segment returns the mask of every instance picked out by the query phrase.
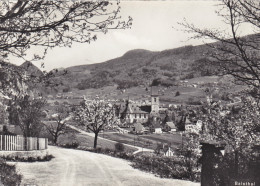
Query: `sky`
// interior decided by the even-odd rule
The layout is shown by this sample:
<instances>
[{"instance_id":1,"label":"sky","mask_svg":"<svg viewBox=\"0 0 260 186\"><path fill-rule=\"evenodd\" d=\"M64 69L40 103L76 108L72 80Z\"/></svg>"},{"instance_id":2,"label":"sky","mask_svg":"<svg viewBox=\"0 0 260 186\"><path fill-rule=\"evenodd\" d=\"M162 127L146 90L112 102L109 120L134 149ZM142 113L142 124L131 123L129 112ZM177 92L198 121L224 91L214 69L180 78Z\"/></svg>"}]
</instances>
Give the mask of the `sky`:
<instances>
[{"instance_id":1,"label":"sky","mask_svg":"<svg viewBox=\"0 0 260 186\"><path fill-rule=\"evenodd\" d=\"M120 1L121 10L120 14L123 19L127 20L128 16L133 17L133 24L131 29L121 30L109 30L107 34L101 33L97 35L98 39L94 42L82 44L74 43L71 48L55 48L50 50L43 61L35 62L34 64L39 67L42 62L44 62L45 68L41 70L51 70L55 68L65 68L71 66L103 62L121 56L128 51L134 49L144 49L154 51L162 51L162 50L175 48L187 45L198 45L204 43L200 40L188 39L193 35L184 32L182 27L178 23L185 20L201 28L206 28L227 29L221 18L214 12L219 8L217 5L218 1L212 1L184 0L182 1ZM17 64L22 63L18 60L15 60ZM31 51L32 54L35 51Z\"/></svg>"}]
</instances>

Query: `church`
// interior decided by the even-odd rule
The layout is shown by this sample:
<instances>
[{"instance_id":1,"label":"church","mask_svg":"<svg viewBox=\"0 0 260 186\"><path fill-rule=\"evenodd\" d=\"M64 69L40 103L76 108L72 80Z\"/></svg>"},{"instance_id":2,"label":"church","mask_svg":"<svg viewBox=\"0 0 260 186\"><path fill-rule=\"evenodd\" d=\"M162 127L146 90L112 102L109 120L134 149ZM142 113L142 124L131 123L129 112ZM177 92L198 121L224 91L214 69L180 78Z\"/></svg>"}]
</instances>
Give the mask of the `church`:
<instances>
[{"instance_id":1,"label":"church","mask_svg":"<svg viewBox=\"0 0 260 186\"><path fill-rule=\"evenodd\" d=\"M158 87L152 87L151 90L151 104L147 105L132 103L128 100L124 103L120 105L119 118L121 119L125 119L126 123L134 123L135 121L139 123L144 123L148 121L149 117L154 116L159 116L159 94Z\"/></svg>"}]
</instances>

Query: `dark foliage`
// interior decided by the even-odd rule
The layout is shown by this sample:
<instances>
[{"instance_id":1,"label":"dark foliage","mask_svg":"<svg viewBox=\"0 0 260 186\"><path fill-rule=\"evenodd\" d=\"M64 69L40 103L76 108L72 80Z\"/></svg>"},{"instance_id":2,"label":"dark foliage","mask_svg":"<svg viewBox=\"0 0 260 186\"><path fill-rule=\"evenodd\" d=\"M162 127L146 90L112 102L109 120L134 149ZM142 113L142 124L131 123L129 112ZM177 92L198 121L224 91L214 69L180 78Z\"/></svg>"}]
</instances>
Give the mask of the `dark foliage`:
<instances>
[{"instance_id":1,"label":"dark foliage","mask_svg":"<svg viewBox=\"0 0 260 186\"><path fill-rule=\"evenodd\" d=\"M52 155L47 155L43 157L27 157L29 158L25 157L15 156L16 157L6 156L2 158L6 160L6 161L21 162L42 162L49 161L55 157Z\"/></svg>"},{"instance_id":2,"label":"dark foliage","mask_svg":"<svg viewBox=\"0 0 260 186\"><path fill-rule=\"evenodd\" d=\"M0 184L3 185L1 184L8 186L13 186L20 185L22 178L22 176L16 172L16 170L15 165L10 165L5 162L5 160L1 159L0 160Z\"/></svg>"},{"instance_id":3,"label":"dark foliage","mask_svg":"<svg viewBox=\"0 0 260 186\"><path fill-rule=\"evenodd\" d=\"M43 111L43 109L46 103L46 101L42 99L33 99L29 97L31 96L26 95L25 96L19 97L13 100L10 100L9 105L8 111L9 113L9 120L11 124L15 125L19 125L25 137L38 137L41 131L42 127L41 119L45 117L46 115Z\"/></svg>"},{"instance_id":4,"label":"dark foliage","mask_svg":"<svg viewBox=\"0 0 260 186\"><path fill-rule=\"evenodd\" d=\"M115 150L119 152L123 152L125 149L125 148L124 144L120 143L116 143L115 146Z\"/></svg>"},{"instance_id":5,"label":"dark foliage","mask_svg":"<svg viewBox=\"0 0 260 186\"><path fill-rule=\"evenodd\" d=\"M164 178L185 179L193 181L198 181L200 180L200 176L195 172L191 171L190 173L186 163L183 158L175 157L170 157L150 156L146 156L142 155L144 156L136 156L133 160L133 167L136 168L149 172L151 172Z\"/></svg>"},{"instance_id":6,"label":"dark foliage","mask_svg":"<svg viewBox=\"0 0 260 186\"><path fill-rule=\"evenodd\" d=\"M115 80L115 82L118 86L117 85L117 89L125 89L138 86L139 85L138 81L130 80Z\"/></svg>"},{"instance_id":7,"label":"dark foliage","mask_svg":"<svg viewBox=\"0 0 260 186\"><path fill-rule=\"evenodd\" d=\"M58 146L60 146L64 148L70 148L74 149L78 148L79 144L78 142L73 142L71 143L61 144Z\"/></svg>"}]
</instances>

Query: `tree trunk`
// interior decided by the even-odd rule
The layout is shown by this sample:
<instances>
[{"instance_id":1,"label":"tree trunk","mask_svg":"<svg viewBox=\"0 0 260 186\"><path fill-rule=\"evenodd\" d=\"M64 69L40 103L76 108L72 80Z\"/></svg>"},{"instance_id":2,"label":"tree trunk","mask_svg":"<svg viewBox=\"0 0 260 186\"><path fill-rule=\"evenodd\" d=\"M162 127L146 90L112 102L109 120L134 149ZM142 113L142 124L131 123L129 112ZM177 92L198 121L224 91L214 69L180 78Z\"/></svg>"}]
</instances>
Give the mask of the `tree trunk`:
<instances>
[{"instance_id":1,"label":"tree trunk","mask_svg":"<svg viewBox=\"0 0 260 186\"><path fill-rule=\"evenodd\" d=\"M54 135L54 137L53 141L55 145L57 145L57 141L58 137L57 135Z\"/></svg>"},{"instance_id":2,"label":"tree trunk","mask_svg":"<svg viewBox=\"0 0 260 186\"><path fill-rule=\"evenodd\" d=\"M94 143L94 147L96 150L97 143L98 133L95 133Z\"/></svg>"}]
</instances>

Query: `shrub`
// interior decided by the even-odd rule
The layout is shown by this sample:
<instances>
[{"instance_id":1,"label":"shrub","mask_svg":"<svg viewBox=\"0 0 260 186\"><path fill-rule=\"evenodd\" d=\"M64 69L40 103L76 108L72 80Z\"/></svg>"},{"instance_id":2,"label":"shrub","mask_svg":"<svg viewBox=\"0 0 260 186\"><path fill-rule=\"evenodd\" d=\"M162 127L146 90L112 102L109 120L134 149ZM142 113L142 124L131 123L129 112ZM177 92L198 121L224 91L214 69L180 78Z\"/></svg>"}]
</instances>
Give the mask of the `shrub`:
<instances>
[{"instance_id":1,"label":"shrub","mask_svg":"<svg viewBox=\"0 0 260 186\"><path fill-rule=\"evenodd\" d=\"M56 101L55 100L54 105L59 105L59 103L60 102Z\"/></svg>"},{"instance_id":2,"label":"shrub","mask_svg":"<svg viewBox=\"0 0 260 186\"><path fill-rule=\"evenodd\" d=\"M142 72L145 73L149 72L149 69L145 68L144 69L143 67Z\"/></svg>"},{"instance_id":3,"label":"shrub","mask_svg":"<svg viewBox=\"0 0 260 186\"><path fill-rule=\"evenodd\" d=\"M61 144L60 146L64 148L73 148L74 149L78 148L79 144L78 142L73 142L71 143Z\"/></svg>"},{"instance_id":4,"label":"shrub","mask_svg":"<svg viewBox=\"0 0 260 186\"><path fill-rule=\"evenodd\" d=\"M139 84L139 82L138 81L130 80L115 80L115 82L118 86L117 85L117 89L125 89L138 86Z\"/></svg>"},{"instance_id":5,"label":"shrub","mask_svg":"<svg viewBox=\"0 0 260 186\"><path fill-rule=\"evenodd\" d=\"M96 153L100 153L105 152L101 149L103 148L97 147L99 148L95 148L94 151Z\"/></svg>"},{"instance_id":6,"label":"shrub","mask_svg":"<svg viewBox=\"0 0 260 186\"><path fill-rule=\"evenodd\" d=\"M178 90L175 95L175 97L179 96L180 94L180 92Z\"/></svg>"},{"instance_id":7,"label":"shrub","mask_svg":"<svg viewBox=\"0 0 260 186\"><path fill-rule=\"evenodd\" d=\"M62 91L65 93L70 91L70 87L65 87Z\"/></svg>"},{"instance_id":8,"label":"shrub","mask_svg":"<svg viewBox=\"0 0 260 186\"><path fill-rule=\"evenodd\" d=\"M173 73L169 72L164 72L163 75L168 77L172 77L173 75Z\"/></svg>"},{"instance_id":9,"label":"shrub","mask_svg":"<svg viewBox=\"0 0 260 186\"><path fill-rule=\"evenodd\" d=\"M123 152L125 149L125 148L124 144L120 143L116 143L115 146L115 150L119 152Z\"/></svg>"},{"instance_id":10,"label":"shrub","mask_svg":"<svg viewBox=\"0 0 260 186\"><path fill-rule=\"evenodd\" d=\"M15 157L11 156L6 156L2 158L5 159L7 161L22 162L34 162L41 161L39 162L49 161L53 158L55 157L52 155L45 155L47 156L39 157L41 156L35 157L27 157L13 156Z\"/></svg>"},{"instance_id":11,"label":"shrub","mask_svg":"<svg viewBox=\"0 0 260 186\"><path fill-rule=\"evenodd\" d=\"M5 160L1 159L0 160L0 185L6 185L10 186L15 185L20 185L22 177L21 175L16 172L16 168L15 165L10 165L6 164Z\"/></svg>"},{"instance_id":12,"label":"shrub","mask_svg":"<svg viewBox=\"0 0 260 186\"><path fill-rule=\"evenodd\" d=\"M183 159L176 156L177 157L169 157L151 156L144 155L140 156L136 156L133 160L133 162L134 162L132 166L135 168L146 171L151 172L158 175L163 178L185 179L193 181L195 177L197 182L198 180L199 182L199 177L195 176L196 172L190 172L188 167L187 166L187 162Z\"/></svg>"}]
</instances>

